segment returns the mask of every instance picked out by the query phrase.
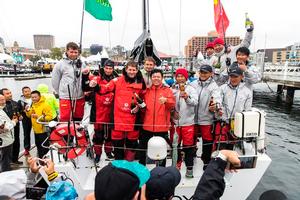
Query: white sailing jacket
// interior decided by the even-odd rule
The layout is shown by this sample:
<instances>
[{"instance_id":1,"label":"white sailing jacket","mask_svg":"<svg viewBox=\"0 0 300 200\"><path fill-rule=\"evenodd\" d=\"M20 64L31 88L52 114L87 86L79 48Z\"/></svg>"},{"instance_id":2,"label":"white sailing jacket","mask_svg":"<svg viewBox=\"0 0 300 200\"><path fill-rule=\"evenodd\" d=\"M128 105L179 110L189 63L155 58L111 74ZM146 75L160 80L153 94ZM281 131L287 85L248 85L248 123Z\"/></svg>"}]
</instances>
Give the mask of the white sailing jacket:
<instances>
[{"instance_id":1,"label":"white sailing jacket","mask_svg":"<svg viewBox=\"0 0 300 200\"><path fill-rule=\"evenodd\" d=\"M205 81L200 81L199 79L191 83L191 86L196 89L198 97L198 104L195 109L195 114L196 112L195 119L195 123L199 125L209 125L213 124L214 117L214 113L209 111L209 104L212 96L215 103L219 103L221 106L221 100L219 87L218 86L212 77L211 77Z\"/></svg>"},{"instance_id":2,"label":"white sailing jacket","mask_svg":"<svg viewBox=\"0 0 300 200\"><path fill-rule=\"evenodd\" d=\"M179 113L179 117L180 116L178 120L173 119L173 122L178 126L183 126L194 125L195 109L195 107L198 103L198 96L196 91L188 82L185 86L185 92L190 96L185 100L184 98L180 97L180 92L178 83L172 86L172 90L176 100L175 110Z\"/></svg>"},{"instance_id":3,"label":"white sailing jacket","mask_svg":"<svg viewBox=\"0 0 300 200\"><path fill-rule=\"evenodd\" d=\"M234 118L235 113L238 112L247 111L251 110L252 104L252 92L248 87L247 88L245 83L241 82L238 86L234 87L228 82L229 83L223 84L220 88L221 92L222 104L222 109L223 113L222 118L224 120L228 123L230 118Z\"/></svg>"},{"instance_id":4,"label":"white sailing jacket","mask_svg":"<svg viewBox=\"0 0 300 200\"><path fill-rule=\"evenodd\" d=\"M73 100L83 98L82 81L82 75L81 70L84 66L84 64L83 63L81 68L77 68L76 65L76 61L78 60L73 61L66 57L63 58L63 59L56 64L53 70L52 75L52 84L53 88L57 94L58 94L60 99L69 99L68 86L68 84L70 88L71 98Z\"/></svg>"}]
</instances>

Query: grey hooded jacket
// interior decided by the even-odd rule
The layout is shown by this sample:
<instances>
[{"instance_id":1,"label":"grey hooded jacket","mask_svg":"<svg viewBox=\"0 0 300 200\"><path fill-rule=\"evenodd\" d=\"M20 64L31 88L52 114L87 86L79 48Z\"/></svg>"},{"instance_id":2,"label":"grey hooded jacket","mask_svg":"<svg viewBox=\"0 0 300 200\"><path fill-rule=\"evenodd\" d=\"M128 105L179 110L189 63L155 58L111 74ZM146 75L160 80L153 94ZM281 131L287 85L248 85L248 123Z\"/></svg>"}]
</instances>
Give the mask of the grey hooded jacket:
<instances>
[{"instance_id":1,"label":"grey hooded jacket","mask_svg":"<svg viewBox=\"0 0 300 200\"><path fill-rule=\"evenodd\" d=\"M192 86L196 89L198 96L198 104L195 110L196 112L195 119L195 123L199 125L209 125L213 124L214 117L214 113L213 113L209 111L209 104L212 96L213 97L213 102L221 104L220 91L218 86L212 77L211 76L208 80L204 81L197 80L192 82L191 85Z\"/></svg>"},{"instance_id":2,"label":"grey hooded jacket","mask_svg":"<svg viewBox=\"0 0 300 200\"><path fill-rule=\"evenodd\" d=\"M14 141L14 128L16 124L15 122L11 120L8 116L3 110L4 109L0 109L0 125L4 124L5 122L4 129L0 130L0 141L1 139L0 148L2 148L11 145Z\"/></svg>"},{"instance_id":3,"label":"grey hooded jacket","mask_svg":"<svg viewBox=\"0 0 300 200\"><path fill-rule=\"evenodd\" d=\"M195 107L198 103L198 96L196 91L190 84L186 84L185 87L185 91L189 96L186 100L180 97L180 93L179 86L180 85L176 84L172 86L172 90L176 100L175 110L179 113L179 117L181 117L177 120L173 119L173 121L176 125L181 126L187 126L195 124L194 120L195 114Z\"/></svg>"},{"instance_id":4,"label":"grey hooded jacket","mask_svg":"<svg viewBox=\"0 0 300 200\"><path fill-rule=\"evenodd\" d=\"M82 83L82 75L81 70L84 66L80 67L82 68L77 68L76 65L77 60L73 61L68 58L64 57L61 61L56 64L53 70L52 75L52 84L53 88L57 94L58 94L60 99L69 99L68 86L69 84L71 96L72 101L73 100L83 98Z\"/></svg>"},{"instance_id":5,"label":"grey hooded jacket","mask_svg":"<svg viewBox=\"0 0 300 200\"><path fill-rule=\"evenodd\" d=\"M238 112L247 111L251 110L252 104L252 92L248 87L247 88L245 83L241 82L238 86L234 87L228 82L220 87L221 92L222 104L222 109L223 113L222 118L224 120L228 123L230 118L234 118L235 113Z\"/></svg>"}]
</instances>

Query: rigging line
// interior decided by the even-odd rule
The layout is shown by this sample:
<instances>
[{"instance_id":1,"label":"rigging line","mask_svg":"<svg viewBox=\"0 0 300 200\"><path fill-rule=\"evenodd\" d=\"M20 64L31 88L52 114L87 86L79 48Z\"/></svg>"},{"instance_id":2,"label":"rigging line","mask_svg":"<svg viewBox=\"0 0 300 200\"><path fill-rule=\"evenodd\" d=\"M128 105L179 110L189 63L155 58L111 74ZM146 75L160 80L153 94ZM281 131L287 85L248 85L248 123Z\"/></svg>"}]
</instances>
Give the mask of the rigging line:
<instances>
[{"instance_id":1,"label":"rigging line","mask_svg":"<svg viewBox=\"0 0 300 200\"><path fill-rule=\"evenodd\" d=\"M103 144L95 144L89 145L91 144L76 145L72 145L60 146L56 144L52 144L49 146L44 146L43 144L43 148L55 150L61 150L79 148L87 148L98 147L102 147L105 145ZM261 141L265 141L265 138L261 138L249 139L250 140L238 138L236 139L231 139L214 141L205 143L206 144L201 144L202 146L206 146L214 144L216 142L221 144L225 144L232 143L236 144L240 142L250 142ZM172 147L173 150L182 150L190 148L199 147L200 142L197 142L197 144L186 146L182 146ZM145 149L141 148L121 147L113 146L114 149L130 150L147 151L148 148ZM50 143L54 143L58 141L59 140L51 140L48 138L47 138ZM183 142L181 141L180 143L176 143L179 145Z\"/></svg>"},{"instance_id":2,"label":"rigging line","mask_svg":"<svg viewBox=\"0 0 300 200\"><path fill-rule=\"evenodd\" d=\"M125 16L125 20L123 26L121 37L120 45L124 46L124 43L123 45L124 41L124 37L127 24L129 11L130 5L130 0L127 0L127 7Z\"/></svg>"},{"instance_id":3,"label":"rigging line","mask_svg":"<svg viewBox=\"0 0 300 200\"><path fill-rule=\"evenodd\" d=\"M85 9L85 1L83 0L82 11L81 25L80 36L80 40L79 44L80 48L80 51L82 51L82 44L83 30L84 17Z\"/></svg>"},{"instance_id":4,"label":"rigging line","mask_svg":"<svg viewBox=\"0 0 300 200\"><path fill-rule=\"evenodd\" d=\"M160 0L158 1L161 15L163 26L166 36L169 49L170 53L174 54L173 53L172 48L170 42L168 34L166 27L166 25L163 11L162 10L161 2Z\"/></svg>"},{"instance_id":5,"label":"rigging line","mask_svg":"<svg viewBox=\"0 0 300 200\"><path fill-rule=\"evenodd\" d=\"M111 51L112 46L111 45L111 32L110 25L110 21L108 21L108 35L109 39L108 37L109 41L109 45Z\"/></svg>"},{"instance_id":6,"label":"rigging line","mask_svg":"<svg viewBox=\"0 0 300 200\"><path fill-rule=\"evenodd\" d=\"M182 0L180 0L179 16L179 40L178 47L179 57L181 53L181 22L182 24L181 20L182 16L181 10L182 12Z\"/></svg>"}]
</instances>

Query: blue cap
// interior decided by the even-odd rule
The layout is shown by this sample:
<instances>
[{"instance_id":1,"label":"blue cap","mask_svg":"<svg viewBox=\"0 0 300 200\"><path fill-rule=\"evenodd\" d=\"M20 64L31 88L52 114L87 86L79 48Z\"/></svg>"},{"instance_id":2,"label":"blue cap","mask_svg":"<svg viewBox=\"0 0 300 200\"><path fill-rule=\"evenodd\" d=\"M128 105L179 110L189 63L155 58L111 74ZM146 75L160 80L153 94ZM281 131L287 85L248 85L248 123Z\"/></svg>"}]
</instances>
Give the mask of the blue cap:
<instances>
[{"instance_id":1,"label":"blue cap","mask_svg":"<svg viewBox=\"0 0 300 200\"><path fill-rule=\"evenodd\" d=\"M112 162L112 165L118 168L121 168L126 169L130 171L135 174L138 178L140 182L139 185L139 187L141 187L147 182L150 177L150 173L148 169L143 165L137 162L129 162L125 160L116 160Z\"/></svg>"},{"instance_id":2,"label":"blue cap","mask_svg":"<svg viewBox=\"0 0 300 200\"><path fill-rule=\"evenodd\" d=\"M71 183L64 181L58 181L60 182L55 182L48 187L46 194L46 200L73 200L77 198L78 196L78 195L75 189Z\"/></svg>"}]
</instances>

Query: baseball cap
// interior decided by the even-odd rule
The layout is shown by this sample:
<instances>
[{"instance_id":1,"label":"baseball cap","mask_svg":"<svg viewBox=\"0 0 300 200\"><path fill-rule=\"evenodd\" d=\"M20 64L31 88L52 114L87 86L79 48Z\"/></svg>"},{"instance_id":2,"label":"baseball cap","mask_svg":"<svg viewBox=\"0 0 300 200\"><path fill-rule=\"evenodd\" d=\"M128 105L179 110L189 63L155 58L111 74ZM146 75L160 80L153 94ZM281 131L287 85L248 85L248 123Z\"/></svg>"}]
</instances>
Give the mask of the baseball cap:
<instances>
[{"instance_id":1,"label":"baseball cap","mask_svg":"<svg viewBox=\"0 0 300 200\"><path fill-rule=\"evenodd\" d=\"M238 76L243 75L243 72L240 68L237 62L234 62L228 69L228 75L231 76Z\"/></svg>"},{"instance_id":2,"label":"baseball cap","mask_svg":"<svg viewBox=\"0 0 300 200\"><path fill-rule=\"evenodd\" d=\"M180 172L174 167L157 167L150 171L150 178L146 184L146 198L150 200L155 199L161 199L169 197L173 195L174 195L175 190L176 186L180 183L181 177Z\"/></svg>"},{"instance_id":3,"label":"baseball cap","mask_svg":"<svg viewBox=\"0 0 300 200\"><path fill-rule=\"evenodd\" d=\"M199 71L210 72L214 71L213 70L211 66L209 65L204 65L200 66L200 67Z\"/></svg>"}]
</instances>

